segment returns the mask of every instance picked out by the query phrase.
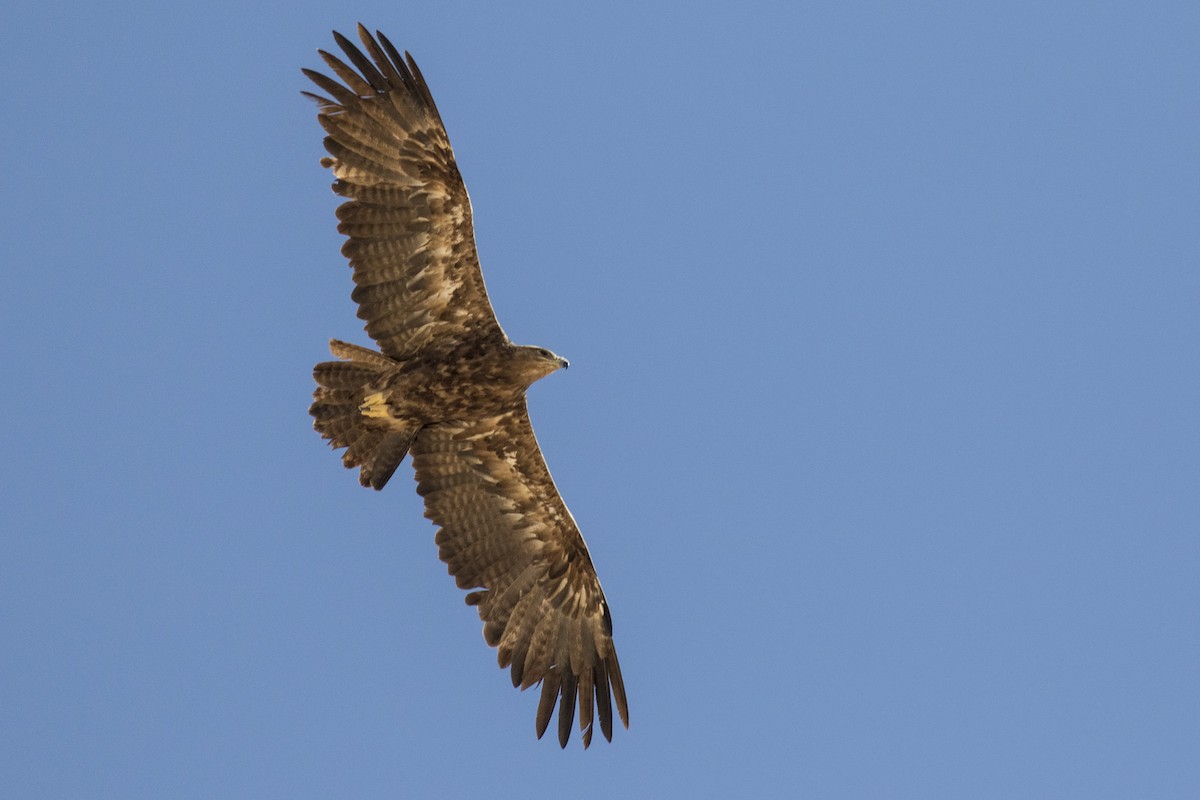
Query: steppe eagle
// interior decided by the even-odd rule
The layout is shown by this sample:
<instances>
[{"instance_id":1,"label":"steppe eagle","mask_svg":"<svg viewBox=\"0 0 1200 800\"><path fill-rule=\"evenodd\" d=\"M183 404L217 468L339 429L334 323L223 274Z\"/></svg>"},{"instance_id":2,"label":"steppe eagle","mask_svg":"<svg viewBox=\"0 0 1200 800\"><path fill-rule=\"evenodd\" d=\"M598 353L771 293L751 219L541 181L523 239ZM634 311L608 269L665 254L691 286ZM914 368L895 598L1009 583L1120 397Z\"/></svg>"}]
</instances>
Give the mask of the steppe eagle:
<instances>
[{"instance_id":1,"label":"steppe eagle","mask_svg":"<svg viewBox=\"0 0 1200 800\"><path fill-rule=\"evenodd\" d=\"M361 484L381 490L409 452L427 516L436 525L439 556L480 615L486 644L498 648L499 666L511 668L512 684L523 689L542 683L535 730L541 738L557 705L559 743L566 747L578 703L584 748L590 744L594 711L605 739L611 740L613 705L628 728L627 699L613 642L611 615L587 548L548 471L528 417L524 393L533 382L568 364L545 348L514 345L502 331L488 299L474 243L471 205L431 92L410 54L401 55L386 37L358 26L366 55L340 33L333 36L353 67L326 51L317 51L340 82L312 70L302 70L325 94L303 93L317 102L334 192L346 199L338 208L339 231L349 237L342 249L352 268L358 314L380 351L334 340L329 347L338 360L315 365L314 428L336 448L344 448L343 465L359 468Z\"/></svg>"}]
</instances>

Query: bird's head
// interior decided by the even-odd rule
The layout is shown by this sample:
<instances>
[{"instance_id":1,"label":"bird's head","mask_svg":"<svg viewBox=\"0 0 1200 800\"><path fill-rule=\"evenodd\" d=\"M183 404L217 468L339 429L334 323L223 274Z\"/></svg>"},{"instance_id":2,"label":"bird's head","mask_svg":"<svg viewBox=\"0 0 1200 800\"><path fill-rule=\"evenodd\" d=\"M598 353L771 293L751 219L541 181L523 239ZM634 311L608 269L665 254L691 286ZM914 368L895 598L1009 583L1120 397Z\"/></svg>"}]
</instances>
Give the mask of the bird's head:
<instances>
[{"instance_id":1,"label":"bird's head","mask_svg":"<svg viewBox=\"0 0 1200 800\"><path fill-rule=\"evenodd\" d=\"M558 370L569 366L568 361L545 348L533 346L516 346L514 350L515 360L521 375L527 380L529 384Z\"/></svg>"}]
</instances>

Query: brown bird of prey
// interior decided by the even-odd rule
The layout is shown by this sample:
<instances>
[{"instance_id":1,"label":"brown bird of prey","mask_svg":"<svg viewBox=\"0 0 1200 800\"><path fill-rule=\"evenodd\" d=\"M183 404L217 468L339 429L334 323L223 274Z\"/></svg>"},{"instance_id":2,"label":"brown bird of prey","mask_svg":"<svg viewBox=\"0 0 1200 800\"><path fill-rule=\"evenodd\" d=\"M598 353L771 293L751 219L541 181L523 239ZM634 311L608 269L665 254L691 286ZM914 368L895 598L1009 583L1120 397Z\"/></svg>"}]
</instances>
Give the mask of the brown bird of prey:
<instances>
[{"instance_id":1,"label":"brown bird of prey","mask_svg":"<svg viewBox=\"0 0 1200 800\"><path fill-rule=\"evenodd\" d=\"M611 740L613 705L628 728L627 700L613 640L611 615L587 547L546 466L528 416L525 394L532 383L568 364L545 348L512 344L501 328L487 297L473 236L471 205L440 116L427 85L411 55L402 56L382 33L373 37L361 24L358 29L366 54L338 32L333 35L351 64L325 51L318 52L340 82L312 70L303 71L325 94L304 93L317 102L328 155L321 163L333 171L333 192L346 199L337 210L340 232L349 237L342 249L352 268L358 314L379 351L335 340L329 346L337 360L315 365L314 428L336 448L344 448L343 465L359 468L362 485L381 490L409 452L427 517L439 527L435 539L442 560L481 617L485 642L497 649L500 668L510 667L513 685L523 689L542 683L535 730L540 739L557 704L559 743L566 747L578 703L584 748L590 744L594 711L605 739Z\"/></svg>"}]
</instances>

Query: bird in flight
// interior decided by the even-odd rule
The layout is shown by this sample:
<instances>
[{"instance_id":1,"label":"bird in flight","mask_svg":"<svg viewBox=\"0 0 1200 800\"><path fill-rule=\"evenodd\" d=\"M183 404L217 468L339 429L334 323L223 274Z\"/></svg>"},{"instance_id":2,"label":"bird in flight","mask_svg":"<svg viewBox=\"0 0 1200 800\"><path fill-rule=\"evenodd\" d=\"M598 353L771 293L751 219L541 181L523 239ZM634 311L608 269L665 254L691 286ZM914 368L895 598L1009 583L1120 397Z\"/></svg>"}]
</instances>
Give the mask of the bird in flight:
<instances>
[{"instance_id":1,"label":"bird in flight","mask_svg":"<svg viewBox=\"0 0 1200 800\"><path fill-rule=\"evenodd\" d=\"M482 619L484 641L497 648L500 668L510 668L513 685L523 690L541 682L535 732L541 739L557 706L559 743L567 746L577 707L584 748L591 742L594 715L605 738L611 741L614 704L621 721L628 728L627 699L612 636L612 617L585 542L548 471L528 416L525 394L531 383L568 365L566 360L543 348L513 344L501 329L486 293L475 245L470 201L433 97L413 58L359 24L358 33L366 53L336 31L334 37L350 64L324 50L318 52L336 78L303 69L323 94L303 93L317 102L327 156L320 162L334 174L333 192L345 199L336 211L355 286L352 297L378 350L332 339L330 348L336 360L315 365L314 428L336 448L344 448L343 465L358 469L362 485L381 490L409 453L426 515L438 528L435 538L440 557Z\"/></svg>"}]
</instances>

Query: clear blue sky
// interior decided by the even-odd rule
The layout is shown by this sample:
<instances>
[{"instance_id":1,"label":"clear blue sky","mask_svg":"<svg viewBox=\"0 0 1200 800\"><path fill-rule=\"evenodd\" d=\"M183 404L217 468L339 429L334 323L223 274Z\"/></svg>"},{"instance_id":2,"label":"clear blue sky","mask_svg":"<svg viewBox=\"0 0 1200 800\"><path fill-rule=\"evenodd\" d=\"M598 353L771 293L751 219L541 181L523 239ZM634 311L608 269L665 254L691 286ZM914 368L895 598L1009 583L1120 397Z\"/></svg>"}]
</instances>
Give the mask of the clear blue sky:
<instances>
[{"instance_id":1,"label":"clear blue sky","mask_svg":"<svg viewBox=\"0 0 1200 800\"><path fill-rule=\"evenodd\" d=\"M1197 798L1200 784L1200 6L1192 3L467 4L369 3L12 4L4 10L3 211L4 514L0 582L0 797L19 798L577 797L1030 798ZM299 70L360 18L417 56L442 111L475 204L479 246L492 299L510 336L566 355L573 367L533 387L531 411L550 466L590 545L612 607L633 725L587 751L533 738L536 694L514 692L437 555L406 465L383 493L364 491L309 426L310 370L332 336L360 341L316 120Z\"/></svg>"}]
</instances>

